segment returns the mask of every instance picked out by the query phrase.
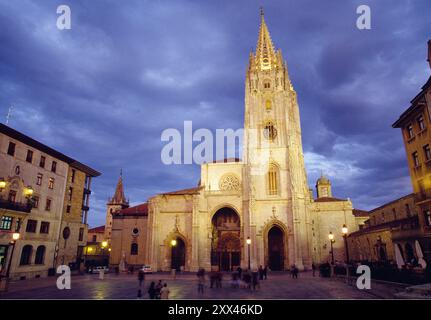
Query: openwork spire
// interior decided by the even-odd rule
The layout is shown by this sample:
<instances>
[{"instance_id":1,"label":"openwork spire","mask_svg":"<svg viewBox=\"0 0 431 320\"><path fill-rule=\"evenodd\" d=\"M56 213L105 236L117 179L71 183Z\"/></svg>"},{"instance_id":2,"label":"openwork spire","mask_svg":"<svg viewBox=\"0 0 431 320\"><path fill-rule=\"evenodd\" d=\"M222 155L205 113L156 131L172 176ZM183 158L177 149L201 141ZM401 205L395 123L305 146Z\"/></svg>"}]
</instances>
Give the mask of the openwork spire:
<instances>
[{"instance_id":1,"label":"openwork spire","mask_svg":"<svg viewBox=\"0 0 431 320\"><path fill-rule=\"evenodd\" d=\"M256 50L256 62L257 66L259 66L261 70L268 70L276 66L276 53L265 20L264 15L263 8L260 9L261 20L259 33L257 45Z\"/></svg>"},{"instance_id":2,"label":"openwork spire","mask_svg":"<svg viewBox=\"0 0 431 320\"><path fill-rule=\"evenodd\" d=\"M119 178L114 195L110 201L110 204L117 204L128 205L128 201L126 199L124 191L122 176L122 171L121 169Z\"/></svg>"}]
</instances>

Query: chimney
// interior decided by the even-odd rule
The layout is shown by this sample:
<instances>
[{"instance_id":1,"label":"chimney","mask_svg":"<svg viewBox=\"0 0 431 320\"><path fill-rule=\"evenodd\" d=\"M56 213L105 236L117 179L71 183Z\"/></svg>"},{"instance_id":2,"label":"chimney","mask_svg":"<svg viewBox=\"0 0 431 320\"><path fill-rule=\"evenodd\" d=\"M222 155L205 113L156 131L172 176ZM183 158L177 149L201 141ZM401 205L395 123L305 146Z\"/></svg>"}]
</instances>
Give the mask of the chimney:
<instances>
[{"instance_id":1,"label":"chimney","mask_svg":"<svg viewBox=\"0 0 431 320\"><path fill-rule=\"evenodd\" d=\"M429 62L430 70L431 68L431 39L429 40L428 41L428 57L427 61Z\"/></svg>"}]
</instances>

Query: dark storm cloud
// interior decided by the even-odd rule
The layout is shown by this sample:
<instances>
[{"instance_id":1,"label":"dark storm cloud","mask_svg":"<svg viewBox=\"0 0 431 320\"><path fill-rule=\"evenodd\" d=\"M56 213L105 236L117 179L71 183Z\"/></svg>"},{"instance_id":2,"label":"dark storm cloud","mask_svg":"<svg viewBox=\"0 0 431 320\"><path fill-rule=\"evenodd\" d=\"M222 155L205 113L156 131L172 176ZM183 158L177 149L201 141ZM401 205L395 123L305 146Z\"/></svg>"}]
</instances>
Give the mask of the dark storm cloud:
<instances>
[{"instance_id":1,"label":"dark storm cloud","mask_svg":"<svg viewBox=\"0 0 431 320\"><path fill-rule=\"evenodd\" d=\"M0 1L0 113L5 115L9 106L15 105L11 126L101 171L103 175L94 181L93 188L91 225L103 223L105 201L113 192L120 168L123 168L127 195L133 203L142 202L155 193L195 186L199 179L199 167L195 165L165 166L160 162L161 132L168 127L182 129L183 121L192 119L194 128L242 128L244 104L244 78L249 52L256 44L259 20L258 11L261 1L53 1ZM367 209L407 193L411 190L401 136L391 125L430 74L425 60L426 42L430 36L430 8L427 1L307 1L264 1L266 19L275 45L281 49L288 64L290 77L298 94L309 181L311 186L322 170L332 178L335 196L352 198L355 206ZM368 3L372 11L372 31L360 31L355 28L356 6ZM69 4L72 11L72 31L56 30L56 9L59 4Z\"/></svg>"}]
</instances>

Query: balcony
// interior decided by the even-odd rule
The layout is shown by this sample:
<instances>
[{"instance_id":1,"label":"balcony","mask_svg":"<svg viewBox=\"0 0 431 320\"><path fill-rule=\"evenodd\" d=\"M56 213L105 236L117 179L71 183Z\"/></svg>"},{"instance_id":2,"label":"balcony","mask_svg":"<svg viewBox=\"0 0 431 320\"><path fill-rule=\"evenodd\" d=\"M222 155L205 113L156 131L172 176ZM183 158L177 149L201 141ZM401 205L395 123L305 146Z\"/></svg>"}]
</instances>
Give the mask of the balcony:
<instances>
[{"instance_id":1,"label":"balcony","mask_svg":"<svg viewBox=\"0 0 431 320\"><path fill-rule=\"evenodd\" d=\"M1 199L0 200L0 208L3 209L21 212L30 213L32 208L32 206L30 202L26 203L12 202L7 200Z\"/></svg>"},{"instance_id":2,"label":"balcony","mask_svg":"<svg viewBox=\"0 0 431 320\"><path fill-rule=\"evenodd\" d=\"M89 211L90 208L87 206L83 205L82 208L83 211Z\"/></svg>"},{"instance_id":3,"label":"balcony","mask_svg":"<svg viewBox=\"0 0 431 320\"><path fill-rule=\"evenodd\" d=\"M90 195L91 194L91 190L86 188L84 188L84 194L86 195Z\"/></svg>"},{"instance_id":4,"label":"balcony","mask_svg":"<svg viewBox=\"0 0 431 320\"><path fill-rule=\"evenodd\" d=\"M392 228L392 239L394 240L398 240L412 238L417 238L421 236L421 230L419 222L419 217L416 215L411 217L397 221L397 225Z\"/></svg>"},{"instance_id":5,"label":"balcony","mask_svg":"<svg viewBox=\"0 0 431 320\"><path fill-rule=\"evenodd\" d=\"M415 200L417 204L421 204L428 201L431 201L431 190L425 190L415 193Z\"/></svg>"}]
</instances>

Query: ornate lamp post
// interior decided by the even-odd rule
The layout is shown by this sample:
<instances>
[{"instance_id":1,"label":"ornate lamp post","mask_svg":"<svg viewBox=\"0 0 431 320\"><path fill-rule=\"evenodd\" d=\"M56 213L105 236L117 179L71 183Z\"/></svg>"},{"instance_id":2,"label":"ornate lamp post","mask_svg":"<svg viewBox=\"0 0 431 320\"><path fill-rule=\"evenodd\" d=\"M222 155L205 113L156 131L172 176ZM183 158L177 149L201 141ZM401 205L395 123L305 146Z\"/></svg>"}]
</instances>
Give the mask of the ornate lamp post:
<instances>
[{"instance_id":1,"label":"ornate lamp post","mask_svg":"<svg viewBox=\"0 0 431 320\"><path fill-rule=\"evenodd\" d=\"M102 252L103 260L105 260L104 254L105 256L105 250L108 245L108 243L105 239L104 242L103 240L101 244Z\"/></svg>"},{"instance_id":2,"label":"ornate lamp post","mask_svg":"<svg viewBox=\"0 0 431 320\"><path fill-rule=\"evenodd\" d=\"M20 238L20 233L16 232L12 234L12 240L10 243L10 244L12 247L11 252L8 263L6 273L6 282L5 289L7 292L9 282L10 280L10 270L14 252L15 245L16 241Z\"/></svg>"},{"instance_id":3,"label":"ornate lamp post","mask_svg":"<svg viewBox=\"0 0 431 320\"><path fill-rule=\"evenodd\" d=\"M4 178L2 176L0 179L0 192L4 191L2 190L6 188L6 182Z\"/></svg>"},{"instance_id":4,"label":"ornate lamp post","mask_svg":"<svg viewBox=\"0 0 431 320\"><path fill-rule=\"evenodd\" d=\"M171 272L172 277L175 281L176 277L176 269L178 267L177 265L177 261L171 261L171 266L173 266L176 268L173 268L172 267ZM172 239L170 243L172 248L171 255L171 260L173 260L174 256L174 248L175 248L177 244L177 240L176 239ZM175 255L175 259L177 259L177 255Z\"/></svg>"},{"instance_id":5,"label":"ornate lamp post","mask_svg":"<svg viewBox=\"0 0 431 320\"><path fill-rule=\"evenodd\" d=\"M345 250L346 260L346 264L349 264L349 257L348 244L347 239L348 229L345 223L344 225L343 223L342 232L344 240Z\"/></svg>"},{"instance_id":6,"label":"ornate lamp post","mask_svg":"<svg viewBox=\"0 0 431 320\"><path fill-rule=\"evenodd\" d=\"M251 259L250 252L251 240L249 236L246 241L248 248L248 269L251 270Z\"/></svg>"},{"instance_id":7,"label":"ornate lamp post","mask_svg":"<svg viewBox=\"0 0 431 320\"><path fill-rule=\"evenodd\" d=\"M334 265L334 259L333 244L335 242L333 233L331 231L328 236L328 237L330 241L331 254L332 258L332 265Z\"/></svg>"}]
</instances>

